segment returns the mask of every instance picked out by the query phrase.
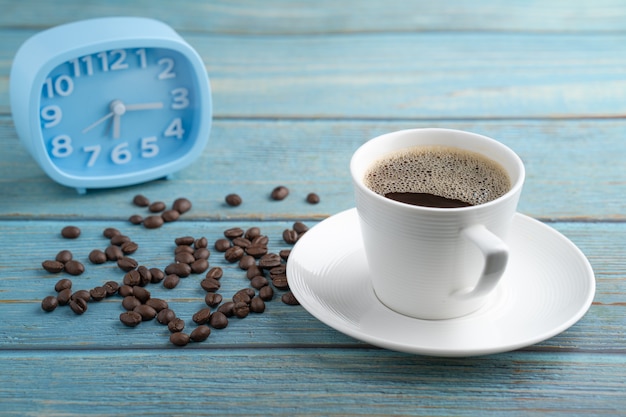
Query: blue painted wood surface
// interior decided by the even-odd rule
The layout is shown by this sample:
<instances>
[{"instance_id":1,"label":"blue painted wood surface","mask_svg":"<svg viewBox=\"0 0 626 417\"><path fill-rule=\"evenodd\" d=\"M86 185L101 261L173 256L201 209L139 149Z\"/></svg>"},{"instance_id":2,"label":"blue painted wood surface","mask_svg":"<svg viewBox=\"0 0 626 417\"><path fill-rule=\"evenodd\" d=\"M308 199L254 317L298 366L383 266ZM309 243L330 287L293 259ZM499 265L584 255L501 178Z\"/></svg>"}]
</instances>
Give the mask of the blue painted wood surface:
<instances>
[{"instance_id":1,"label":"blue painted wood surface","mask_svg":"<svg viewBox=\"0 0 626 417\"><path fill-rule=\"evenodd\" d=\"M367 415L522 415L623 415L626 408L626 175L626 5L620 1L387 1L383 2L289 1L63 1L0 1L0 415ZM86 314L78 317L65 308L45 314L39 304L61 276L45 272L39 263L66 248L86 265L87 272L73 279L76 288L90 288L109 280L121 280L122 273L114 264L92 265L87 260L88 251L107 245L101 230L113 225L140 243L134 257L143 265L162 267L173 260L174 237L189 235L215 240L229 227L259 226L270 239L270 250L289 248L280 235L298 219L310 225L354 205L348 169L350 154L367 139L392 130L430 126L464 129L492 136L514 148L525 160L528 176L519 211L540 219L570 238L588 257L596 274L597 292L591 309L577 324L556 337L518 351L476 358L448 359L413 356L374 348L327 327L302 309L271 300L265 313L233 321L222 331L214 330L208 340L179 349L167 342L168 330L152 321L131 329L119 323L119 298L91 304ZM9 110L8 77L13 56L22 41L37 31L72 20L111 15L132 15L158 18L172 25L198 50L206 63L214 89L215 121L209 145L197 163L170 179L119 189L91 191L85 197L50 181L18 142ZM184 195L195 204L179 221L153 231L129 224L128 216L143 211L130 203L136 193L167 202ZM204 304L198 276L190 276L173 291L151 285L152 295L166 299L192 328L191 315ZM209 262L226 270L220 292L226 297L248 284L241 271L214 251ZM269 192L280 183L290 187L291 195L281 203L269 199ZM58 232L69 223L80 227L83 235L77 240L62 239ZM240 193L245 203L234 209L222 202L230 192ZM309 192L319 193L322 202L312 206L303 200Z\"/></svg>"}]
</instances>

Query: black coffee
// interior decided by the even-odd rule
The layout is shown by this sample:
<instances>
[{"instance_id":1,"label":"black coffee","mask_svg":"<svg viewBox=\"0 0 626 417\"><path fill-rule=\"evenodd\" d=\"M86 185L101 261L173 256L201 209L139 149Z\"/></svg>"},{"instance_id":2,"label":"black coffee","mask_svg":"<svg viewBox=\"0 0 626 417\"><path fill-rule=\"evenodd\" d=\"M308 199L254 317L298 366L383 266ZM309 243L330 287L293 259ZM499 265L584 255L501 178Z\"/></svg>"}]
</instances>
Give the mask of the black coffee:
<instances>
[{"instance_id":1,"label":"black coffee","mask_svg":"<svg viewBox=\"0 0 626 417\"><path fill-rule=\"evenodd\" d=\"M477 153L453 147L443 146L419 146L392 153L379 159L366 173L364 179L365 185L373 191L388 198L408 204L430 207L447 208L465 207L489 202L505 194L511 187L510 179L505 169L496 162Z\"/></svg>"}]
</instances>

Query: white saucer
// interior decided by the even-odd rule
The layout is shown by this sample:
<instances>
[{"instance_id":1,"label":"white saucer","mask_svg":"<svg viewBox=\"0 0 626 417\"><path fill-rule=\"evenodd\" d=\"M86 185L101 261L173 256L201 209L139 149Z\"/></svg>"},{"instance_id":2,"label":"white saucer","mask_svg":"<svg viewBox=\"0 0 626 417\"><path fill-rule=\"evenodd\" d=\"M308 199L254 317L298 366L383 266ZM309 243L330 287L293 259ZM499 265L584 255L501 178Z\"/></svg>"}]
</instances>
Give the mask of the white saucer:
<instances>
[{"instance_id":1,"label":"white saucer","mask_svg":"<svg viewBox=\"0 0 626 417\"><path fill-rule=\"evenodd\" d=\"M291 252L287 267L290 288L305 309L325 324L352 337L383 348L411 353L438 356L469 356L489 354L513 350L540 342L558 334L576 323L589 309L595 293L595 278L589 262L579 249L563 235L543 223L521 214L515 215L508 241L511 251L508 268L499 285L485 306L471 315L449 320L421 320L408 317L392 311L379 301L372 288L362 243L357 209L350 209L327 219L312 228L300 239Z\"/></svg>"}]
</instances>

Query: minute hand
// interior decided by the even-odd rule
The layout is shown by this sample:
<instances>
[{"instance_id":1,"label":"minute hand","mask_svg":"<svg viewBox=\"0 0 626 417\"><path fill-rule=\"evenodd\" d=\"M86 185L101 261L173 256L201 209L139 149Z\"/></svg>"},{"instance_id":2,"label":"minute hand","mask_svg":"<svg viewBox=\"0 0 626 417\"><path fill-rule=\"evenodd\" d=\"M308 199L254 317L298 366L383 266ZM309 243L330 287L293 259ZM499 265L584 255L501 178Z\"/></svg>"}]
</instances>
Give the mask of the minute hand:
<instances>
[{"instance_id":1,"label":"minute hand","mask_svg":"<svg viewBox=\"0 0 626 417\"><path fill-rule=\"evenodd\" d=\"M125 105L126 111L142 110L146 110L159 109L163 108L164 106L163 102L150 102L152 103L147 103L129 104Z\"/></svg>"}]
</instances>

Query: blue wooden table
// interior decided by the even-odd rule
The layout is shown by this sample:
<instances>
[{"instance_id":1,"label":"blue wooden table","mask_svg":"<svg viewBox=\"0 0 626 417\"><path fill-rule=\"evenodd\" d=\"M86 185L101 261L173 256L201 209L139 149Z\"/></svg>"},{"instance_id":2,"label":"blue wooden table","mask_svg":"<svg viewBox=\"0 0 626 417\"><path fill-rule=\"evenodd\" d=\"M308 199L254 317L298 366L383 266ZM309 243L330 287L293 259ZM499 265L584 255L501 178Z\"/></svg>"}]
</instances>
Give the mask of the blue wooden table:
<instances>
[{"instance_id":1,"label":"blue wooden table","mask_svg":"<svg viewBox=\"0 0 626 417\"><path fill-rule=\"evenodd\" d=\"M618 0L578 1L341 1L90 1L0 0L0 414L20 416L59 415L357 415L378 416L401 415L626 415L626 76L626 4ZM133 257L146 266L163 268L172 261L176 236L206 237L211 244L228 228L258 226L270 238L269 251L289 248L281 234L298 220L310 226L354 205L348 167L351 154L363 142L382 133L407 128L435 126L469 130L499 139L519 153L527 166L527 180L519 210L548 224L572 240L590 260L597 280L596 296L587 314L571 328L549 340L512 352L469 358L442 358L405 354L373 347L327 327L301 307L281 303L279 289L264 313L231 320L227 329L213 331L206 341L179 348L168 342L168 329L152 320L130 329L119 322L121 296L90 304L87 313L78 316L65 306L46 314L40 304L64 275L43 271L41 262L68 248L87 270L73 279L74 288L90 289L110 280L121 281L124 274L114 264L94 265L87 260L90 250L107 246L102 230L115 226L140 245ZM195 164L169 179L124 188L90 191L83 196L50 180L20 145L11 118L8 90L11 61L21 43L39 30L74 20L111 15L145 16L160 19L174 27L202 55L212 82L215 115L209 145ZM179 220L152 231L129 223L129 216L147 212L131 204L136 193L170 204L177 197L189 197L194 207ZM205 305L199 276L191 276L171 291L152 283L152 296L165 299L191 330L193 314ZM209 262L224 269L220 292L226 299L249 283L241 271L213 250ZM270 191L279 184L290 188L290 196L281 202L269 199ZM70 224L83 230L78 240L63 239L59 231ZM236 208L224 204L225 195L238 192L244 203ZM304 200L310 191L319 194L321 202L313 206Z\"/></svg>"}]
</instances>

